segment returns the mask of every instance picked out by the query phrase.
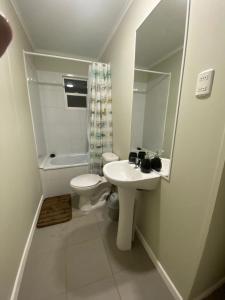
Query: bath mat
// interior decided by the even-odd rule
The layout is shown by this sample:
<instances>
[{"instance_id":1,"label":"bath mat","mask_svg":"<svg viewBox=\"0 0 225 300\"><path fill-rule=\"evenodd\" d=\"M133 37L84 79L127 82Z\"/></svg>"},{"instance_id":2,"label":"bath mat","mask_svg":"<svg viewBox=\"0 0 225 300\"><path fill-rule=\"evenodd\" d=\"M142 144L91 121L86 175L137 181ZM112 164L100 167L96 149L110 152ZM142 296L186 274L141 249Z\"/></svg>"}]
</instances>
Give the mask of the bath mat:
<instances>
[{"instance_id":1,"label":"bath mat","mask_svg":"<svg viewBox=\"0 0 225 300\"><path fill-rule=\"evenodd\" d=\"M53 197L49 197L44 200L39 217L37 225L38 228L44 227L57 224L66 222L72 219L72 212L71 197L68 193L67 195L62 195Z\"/></svg>"}]
</instances>

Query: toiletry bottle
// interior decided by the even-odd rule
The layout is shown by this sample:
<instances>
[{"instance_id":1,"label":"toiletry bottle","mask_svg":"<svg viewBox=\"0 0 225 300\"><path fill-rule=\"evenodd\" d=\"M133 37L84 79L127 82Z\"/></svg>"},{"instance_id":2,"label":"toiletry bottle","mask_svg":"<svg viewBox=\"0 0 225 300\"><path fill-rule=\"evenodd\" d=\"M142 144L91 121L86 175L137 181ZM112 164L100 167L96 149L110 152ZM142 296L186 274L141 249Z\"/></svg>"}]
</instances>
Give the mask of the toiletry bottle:
<instances>
[{"instance_id":1,"label":"toiletry bottle","mask_svg":"<svg viewBox=\"0 0 225 300\"><path fill-rule=\"evenodd\" d=\"M150 173L152 168L151 167L151 161L148 154L147 153L145 157L141 162L141 172L146 173Z\"/></svg>"},{"instance_id":2,"label":"toiletry bottle","mask_svg":"<svg viewBox=\"0 0 225 300\"><path fill-rule=\"evenodd\" d=\"M145 158L146 154L146 152L144 151L139 151L138 153L138 157L140 160L141 161Z\"/></svg>"},{"instance_id":3,"label":"toiletry bottle","mask_svg":"<svg viewBox=\"0 0 225 300\"><path fill-rule=\"evenodd\" d=\"M153 158L151 160L151 165L152 169L156 170L158 172L160 171L162 167L162 163L158 153L158 151Z\"/></svg>"},{"instance_id":4,"label":"toiletry bottle","mask_svg":"<svg viewBox=\"0 0 225 300\"><path fill-rule=\"evenodd\" d=\"M129 163L135 163L136 161L137 156L137 152L130 152L129 155L129 159L128 157Z\"/></svg>"}]
</instances>

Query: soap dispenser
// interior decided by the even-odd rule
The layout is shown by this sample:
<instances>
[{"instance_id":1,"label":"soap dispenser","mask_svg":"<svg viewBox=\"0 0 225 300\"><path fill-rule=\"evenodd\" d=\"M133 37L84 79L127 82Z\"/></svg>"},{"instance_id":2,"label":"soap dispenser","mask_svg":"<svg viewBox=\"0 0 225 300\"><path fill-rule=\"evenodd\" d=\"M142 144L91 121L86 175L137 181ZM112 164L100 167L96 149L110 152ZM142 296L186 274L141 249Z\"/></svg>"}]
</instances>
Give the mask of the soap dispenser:
<instances>
[{"instance_id":1,"label":"soap dispenser","mask_svg":"<svg viewBox=\"0 0 225 300\"><path fill-rule=\"evenodd\" d=\"M152 168L151 167L151 161L148 154L147 153L144 159L142 159L141 164L141 172L146 173L150 173Z\"/></svg>"},{"instance_id":2,"label":"soap dispenser","mask_svg":"<svg viewBox=\"0 0 225 300\"><path fill-rule=\"evenodd\" d=\"M160 158L158 152L157 152L153 158L151 160L151 165L152 169L156 170L157 172L161 171L162 165L161 159Z\"/></svg>"}]
</instances>

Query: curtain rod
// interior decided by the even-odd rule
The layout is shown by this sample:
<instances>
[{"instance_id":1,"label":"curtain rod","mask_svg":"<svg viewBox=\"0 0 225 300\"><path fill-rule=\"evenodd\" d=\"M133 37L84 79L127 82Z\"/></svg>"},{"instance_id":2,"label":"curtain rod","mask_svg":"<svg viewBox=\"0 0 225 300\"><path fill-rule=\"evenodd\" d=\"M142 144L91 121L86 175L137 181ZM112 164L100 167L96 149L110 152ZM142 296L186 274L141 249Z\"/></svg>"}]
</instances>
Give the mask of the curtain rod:
<instances>
[{"instance_id":1,"label":"curtain rod","mask_svg":"<svg viewBox=\"0 0 225 300\"><path fill-rule=\"evenodd\" d=\"M79 59L71 57L56 55L46 54L37 52L25 51L24 50L24 54L37 56L53 58L59 59L70 60L78 62L89 63L87 64L96 63L100 63L102 62L97 62L89 60L81 59ZM107 63L103 63L101 64L105 64Z\"/></svg>"},{"instance_id":2,"label":"curtain rod","mask_svg":"<svg viewBox=\"0 0 225 300\"><path fill-rule=\"evenodd\" d=\"M168 73L156 71L144 69L141 69L135 68L135 71L145 72L150 73L157 74L166 75L170 76L171 74L172 73Z\"/></svg>"}]
</instances>

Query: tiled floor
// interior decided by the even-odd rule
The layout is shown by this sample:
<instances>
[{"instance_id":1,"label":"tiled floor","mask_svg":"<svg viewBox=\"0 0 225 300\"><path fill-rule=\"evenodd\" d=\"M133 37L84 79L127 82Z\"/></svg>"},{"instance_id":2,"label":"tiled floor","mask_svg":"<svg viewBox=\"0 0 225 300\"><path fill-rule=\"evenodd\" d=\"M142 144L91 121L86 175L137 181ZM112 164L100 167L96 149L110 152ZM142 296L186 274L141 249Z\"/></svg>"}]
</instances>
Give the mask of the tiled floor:
<instances>
[{"instance_id":1,"label":"tiled floor","mask_svg":"<svg viewBox=\"0 0 225 300\"><path fill-rule=\"evenodd\" d=\"M225 300L225 283L224 285L215 291L209 296L203 299L206 300Z\"/></svg>"},{"instance_id":2,"label":"tiled floor","mask_svg":"<svg viewBox=\"0 0 225 300\"><path fill-rule=\"evenodd\" d=\"M90 300L172 300L173 298L148 257L140 243L136 240L132 251L122 252L117 249L115 244L117 225L109 220L105 208L102 208L86 216L78 217L75 212L73 219L69 222L62 224L36 230L24 275L18 300L81 300L85 299Z\"/></svg>"}]
</instances>

